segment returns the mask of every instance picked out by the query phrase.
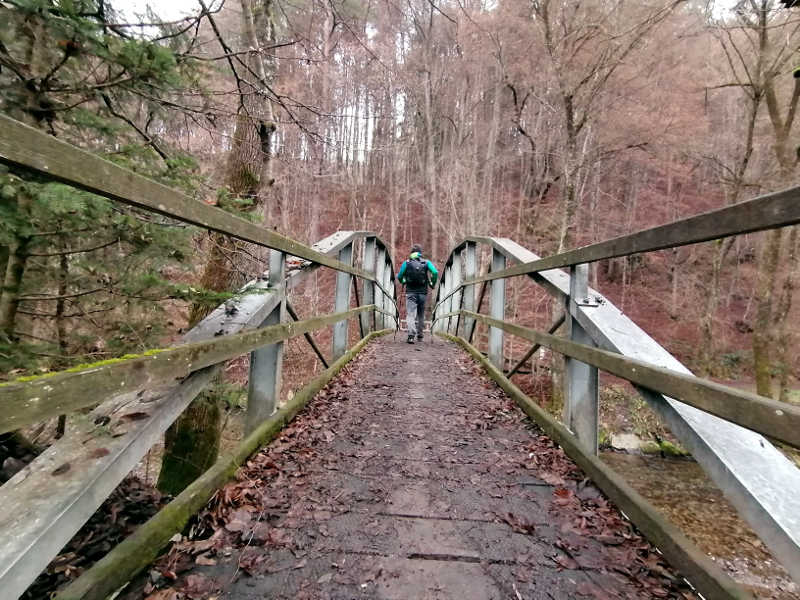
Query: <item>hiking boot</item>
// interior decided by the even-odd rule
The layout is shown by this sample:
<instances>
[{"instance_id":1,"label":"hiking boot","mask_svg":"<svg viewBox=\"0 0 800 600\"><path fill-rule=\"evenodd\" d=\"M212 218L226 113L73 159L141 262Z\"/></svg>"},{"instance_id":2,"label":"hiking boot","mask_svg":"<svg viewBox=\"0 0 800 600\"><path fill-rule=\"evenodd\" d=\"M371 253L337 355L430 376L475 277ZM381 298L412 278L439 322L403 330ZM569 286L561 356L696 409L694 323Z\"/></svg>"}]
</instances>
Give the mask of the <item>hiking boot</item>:
<instances>
[{"instance_id":1,"label":"hiking boot","mask_svg":"<svg viewBox=\"0 0 800 600\"><path fill-rule=\"evenodd\" d=\"M423 335L417 335L417 341L422 342L423 340Z\"/></svg>"},{"instance_id":2,"label":"hiking boot","mask_svg":"<svg viewBox=\"0 0 800 600\"><path fill-rule=\"evenodd\" d=\"M408 336L407 341L407 343L412 344L414 343L414 337L412 336Z\"/></svg>"}]
</instances>

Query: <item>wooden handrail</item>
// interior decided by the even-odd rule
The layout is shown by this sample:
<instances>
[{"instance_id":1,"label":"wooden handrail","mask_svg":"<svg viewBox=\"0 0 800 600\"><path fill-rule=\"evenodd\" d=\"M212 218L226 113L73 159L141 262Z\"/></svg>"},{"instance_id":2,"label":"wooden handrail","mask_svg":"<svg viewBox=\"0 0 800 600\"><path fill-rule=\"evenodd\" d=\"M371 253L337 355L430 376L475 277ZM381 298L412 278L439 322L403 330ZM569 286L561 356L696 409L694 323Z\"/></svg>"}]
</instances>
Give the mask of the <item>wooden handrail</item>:
<instances>
[{"instance_id":1,"label":"wooden handrail","mask_svg":"<svg viewBox=\"0 0 800 600\"><path fill-rule=\"evenodd\" d=\"M376 281L373 275L318 252L302 243L235 216L219 208L208 205L79 148L26 125L4 115L0 115L0 163L27 170L49 179L60 182L133 206L158 213L190 224L199 226L311 261L371 281Z\"/></svg>"},{"instance_id":2,"label":"wooden handrail","mask_svg":"<svg viewBox=\"0 0 800 600\"><path fill-rule=\"evenodd\" d=\"M23 382L13 381L0 385L0 433L14 430L50 417L98 404L109 396L141 390L171 382L204 368L231 359L258 348L307 333L353 317L363 312L377 309L374 304L343 312L310 318L302 321L282 323L250 331L158 351L147 355L102 365L92 366L76 371L65 371Z\"/></svg>"},{"instance_id":3,"label":"wooden handrail","mask_svg":"<svg viewBox=\"0 0 800 600\"><path fill-rule=\"evenodd\" d=\"M497 328L565 355L627 380L646 389L663 394L736 424L796 447L800 449L800 407L776 401L751 393L733 388L705 379L677 372L619 354L577 343L564 338L482 315L469 311L457 311L489 326Z\"/></svg>"}]
</instances>

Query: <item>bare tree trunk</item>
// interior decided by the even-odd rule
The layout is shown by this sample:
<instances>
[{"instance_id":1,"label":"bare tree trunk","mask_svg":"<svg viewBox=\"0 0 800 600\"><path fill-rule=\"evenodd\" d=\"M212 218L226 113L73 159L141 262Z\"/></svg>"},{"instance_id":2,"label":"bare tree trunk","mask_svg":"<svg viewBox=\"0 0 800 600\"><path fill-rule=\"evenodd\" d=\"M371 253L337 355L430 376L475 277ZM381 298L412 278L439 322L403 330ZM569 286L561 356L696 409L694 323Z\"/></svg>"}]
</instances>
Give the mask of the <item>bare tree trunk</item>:
<instances>
[{"instance_id":1,"label":"bare tree trunk","mask_svg":"<svg viewBox=\"0 0 800 600\"><path fill-rule=\"evenodd\" d=\"M789 380L791 369L789 362L792 358L788 351L790 347L793 332L789 326L789 314L792 306L794 290L798 273L798 226L793 226L790 231L788 242L787 258L786 263L789 271L784 279L782 293L778 306L775 321L778 328L776 348L776 362L778 366L779 378L779 386L778 399L784 402L788 401L789 389Z\"/></svg>"},{"instance_id":2,"label":"bare tree trunk","mask_svg":"<svg viewBox=\"0 0 800 600\"><path fill-rule=\"evenodd\" d=\"M14 332L19 301L20 291L28 257L28 247L32 238L25 235L19 235L8 247L8 251L0 301L0 334L9 340L14 339ZM26 214L31 206L31 199L20 190L17 200L17 211L21 214Z\"/></svg>"},{"instance_id":3,"label":"bare tree trunk","mask_svg":"<svg viewBox=\"0 0 800 600\"><path fill-rule=\"evenodd\" d=\"M760 258L756 291L757 303L753 337L753 355L757 394L768 397L772 397L771 375L772 311L774 290L775 286L781 246L782 229L776 229L767 233L767 239Z\"/></svg>"},{"instance_id":4,"label":"bare tree trunk","mask_svg":"<svg viewBox=\"0 0 800 600\"><path fill-rule=\"evenodd\" d=\"M266 84L274 71L267 68L267 59L263 51L274 37L271 10L271 0L242 0L242 36L250 52L248 56L249 73L246 94L241 103L235 126L233 144L226 163L226 183L228 192L233 196L251 199L250 211L264 211L266 193L272 184L271 171L271 143L275 127L271 103L266 94ZM205 392L198 397L166 432L164 456L157 486L160 490L174 495L181 491L216 461L220 442L221 412L218 399L213 392ZM210 234L210 256L201 280L202 287L218 291L228 290L236 283L235 253L238 243L221 234ZM207 305L194 304L191 311L190 325L194 325L211 310Z\"/></svg>"}]
</instances>

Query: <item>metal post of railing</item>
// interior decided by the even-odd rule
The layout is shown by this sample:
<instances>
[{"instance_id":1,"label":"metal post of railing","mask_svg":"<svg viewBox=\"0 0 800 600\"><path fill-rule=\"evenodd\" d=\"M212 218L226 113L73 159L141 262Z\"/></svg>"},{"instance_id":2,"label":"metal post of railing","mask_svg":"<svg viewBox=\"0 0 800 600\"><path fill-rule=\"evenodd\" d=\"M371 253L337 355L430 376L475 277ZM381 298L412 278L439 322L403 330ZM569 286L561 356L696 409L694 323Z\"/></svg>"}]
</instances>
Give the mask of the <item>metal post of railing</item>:
<instances>
[{"instance_id":1,"label":"metal post of railing","mask_svg":"<svg viewBox=\"0 0 800 600\"><path fill-rule=\"evenodd\" d=\"M453 259L451 271L453 289L457 289L462 281L462 261L461 252L457 250L453 255ZM461 301L462 291L456 291L451 298L451 311L454 312L459 310L461 306ZM448 318L448 333L457 334L456 328L458 320L455 316Z\"/></svg>"},{"instance_id":2,"label":"metal post of railing","mask_svg":"<svg viewBox=\"0 0 800 600\"><path fill-rule=\"evenodd\" d=\"M336 283L335 307L334 312L344 312L350 309L350 288L352 278L350 274L343 272L337 272ZM347 349L348 343L349 320L344 320L339 322L334 325L332 347L332 357L334 361L344 355ZM348 265L352 264L353 246L351 241L339 251L339 260Z\"/></svg>"},{"instance_id":3,"label":"metal post of railing","mask_svg":"<svg viewBox=\"0 0 800 600\"><path fill-rule=\"evenodd\" d=\"M504 338L502 329L491 327L489 329L489 339L488 358L496 367L502 370L505 368L504 361ZM505 279L497 279L491 281L490 302L490 316L499 320L503 320L505 311ZM495 248L493 248L492 255L492 264L491 268L493 272L504 269L506 265L506 256Z\"/></svg>"},{"instance_id":4,"label":"metal post of railing","mask_svg":"<svg viewBox=\"0 0 800 600\"><path fill-rule=\"evenodd\" d=\"M565 356L564 399L564 424L571 430L586 449L596 455L598 450L598 368ZM565 306L567 334L571 340L582 344L593 345L593 341L576 319L578 307L584 305L591 305L588 295L588 264L584 263L570 267L570 293Z\"/></svg>"},{"instance_id":5,"label":"metal post of railing","mask_svg":"<svg viewBox=\"0 0 800 600\"><path fill-rule=\"evenodd\" d=\"M388 259L388 252L384 270L384 278L382 282L384 289L391 294L385 298L385 310L390 311L394 311L394 305L392 301L394 300L393 289L394 287L392 279L392 271L390 263ZM383 328L393 327L393 320L386 314L382 314L383 322Z\"/></svg>"},{"instance_id":6,"label":"metal post of railing","mask_svg":"<svg viewBox=\"0 0 800 600\"><path fill-rule=\"evenodd\" d=\"M284 342L267 345L252 352L250 356L246 433L250 433L275 412L280 395L281 385ZM285 253L271 249L269 261L269 292L281 295L281 301L264 320L260 327L278 324L285 320L286 308L285 267Z\"/></svg>"},{"instance_id":7,"label":"metal post of railing","mask_svg":"<svg viewBox=\"0 0 800 600\"><path fill-rule=\"evenodd\" d=\"M475 242L467 242L465 248L465 279L469 280L477 277L477 246ZM468 285L462 292L464 295L462 305L465 310L475 312L475 290L474 285ZM473 319L469 318L463 318L463 333L461 334L465 339L472 330L473 324ZM459 335L458 331L455 335Z\"/></svg>"},{"instance_id":8,"label":"metal post of railing","mask_svg":"<svg viewBox=\"0 0 800 600\"><path fill-rule=\"evenodd\" d=\"M397 305L397 297L395 281L394 282L391 266L386 269L388 274L387 281L387 286L391 293L392 305L391 309L395 316L395 320L390 320L389 325L392 329L396 328L399 322L399 315Z\"/></svg>"},{"instance_id":9,"label":"metal post of railing","mask_svg":"<svg viewBox=\"0 0 800 600\"><path fill-rule=\"evenodd\" d=\"M376 268L375 276L377 283L383 285L385 281L385 277L387 261L387 253L385 247L378 245ZM378 309L388 310L389 306L384 294L378 285L374 285L375 303ZM384 315L376 312L375 317L376 329L384 329Z\"/></svg>"},{"instance_id":10,"label":"metal post of railing","mask_svg":"<svg viewBox=\"0 0 800 600\"><path fill-rule=\"evenodd\" d=\"M366 237L364 244L364 250L362 268L367 272L371 274L375 273L376 237ZM368 305L373 304L375 296L373 283L369 281L364 281L363 286L363 301L364 305ZM372 326L375 321L374 314L362 313L361 318L362 327L365 332L370 332L373 328Z\"/></svg>"},{"instance_id":11,"label":"metal post of railing","mask_svg":"<svg viewBox=\"0 0 800 600\"><path fill-rule=\"evenodd\" d=\"M444 271L444 280L445 288L443 292L446 298L453 291L452 265L446 265ZM443 313L446 314L452 312L452 295L443 302ZM449 331L449 317L442 320L441 330L445 331Z\"/></svg>"}]
</instances>

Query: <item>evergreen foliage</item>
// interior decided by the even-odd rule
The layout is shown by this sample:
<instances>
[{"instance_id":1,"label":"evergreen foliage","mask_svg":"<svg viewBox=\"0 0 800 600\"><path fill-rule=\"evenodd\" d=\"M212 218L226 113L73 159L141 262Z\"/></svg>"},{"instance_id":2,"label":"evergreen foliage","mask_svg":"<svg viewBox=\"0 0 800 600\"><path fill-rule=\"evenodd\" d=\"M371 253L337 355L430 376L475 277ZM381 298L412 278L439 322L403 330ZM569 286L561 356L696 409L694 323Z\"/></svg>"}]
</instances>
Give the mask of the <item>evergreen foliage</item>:
<instances>
[{"instance_id":1,"label":"evergreen foliage","mask_svg":"<svg viewBox=\"0 0 800 600\"><path fill-rule=\"evenodd\" d=\"M194 277L184 261L191 252L193 230L166 219L129 208L62 184L39 181L25 172L0 171L0 313L0 371L7 376L37 372L144 350L159 344L166 328L177 329L175 318L188 301L215 305L230 295L204 291L188 284ZM191 22L143 27L123 23L103 0L14 0L0 5L0 105L7 114L99 154L122 166L195 196L203 183L194 159L161 139L177 117L193 114L195 107L181 99L184 95L203 100L200 84L205 68L187 55L193 43Z\"/></svg>"}]
</instances>

